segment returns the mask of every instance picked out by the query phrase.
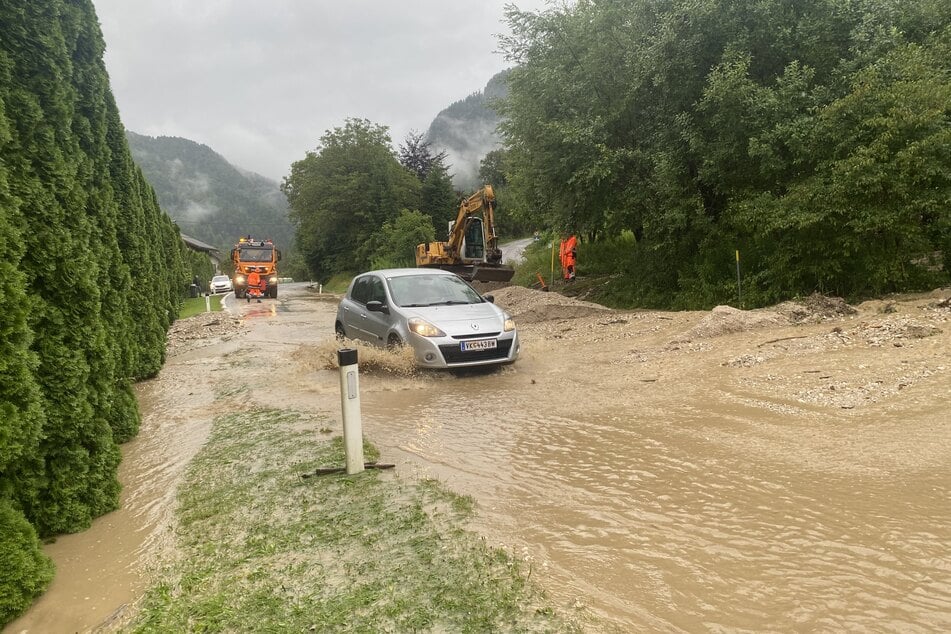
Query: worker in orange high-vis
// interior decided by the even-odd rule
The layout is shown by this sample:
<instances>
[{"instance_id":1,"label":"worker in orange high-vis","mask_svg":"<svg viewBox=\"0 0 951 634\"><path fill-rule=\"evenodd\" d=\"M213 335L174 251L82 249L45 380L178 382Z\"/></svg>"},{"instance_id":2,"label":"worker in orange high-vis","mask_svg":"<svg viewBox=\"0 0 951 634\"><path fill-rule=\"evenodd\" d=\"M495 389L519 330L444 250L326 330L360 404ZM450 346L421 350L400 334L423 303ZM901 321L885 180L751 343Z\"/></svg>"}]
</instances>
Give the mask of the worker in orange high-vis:
<instances>
[{"instance_id":1,"label":"worker in orange high-vis","mask_svg":"<svg viewBox=\"0 0 951 634\"><path fill-rule=\"evenodd\" d=\"M261 302L261 298L264 294L265 289L262 283L262 278L257 270L251 270L247 278L246 298L249 303L253 294L259 303Z\"/></svg>"},{"instance_id":2,"label":"worker in orange high-vis","mask_svg":"<svg viewBox=\"0 0 951 634\"><path fill-rule=\"evenodd\" d=\"M563 278L566 281L571 281L575 279L575 274L577 258L577 237L573 234L562 240L559 251L562 268Z\"/></svg>"}]
</instances>

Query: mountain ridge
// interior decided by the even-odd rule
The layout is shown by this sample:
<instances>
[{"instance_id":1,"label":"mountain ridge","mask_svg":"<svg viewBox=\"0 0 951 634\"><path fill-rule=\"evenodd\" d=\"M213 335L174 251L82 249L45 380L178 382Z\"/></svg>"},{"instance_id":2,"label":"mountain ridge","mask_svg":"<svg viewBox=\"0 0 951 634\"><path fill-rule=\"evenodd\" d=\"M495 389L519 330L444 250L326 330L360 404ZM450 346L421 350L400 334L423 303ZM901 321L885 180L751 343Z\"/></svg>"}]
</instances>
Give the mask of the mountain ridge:
<instances>
[{"instance_id":1,"label":"mountain ridge","mask_svg":"<svg viewBox=\"0 0 951 634\"><path fill-rule=\"evenodd\" d=\"M288 205L278 183L252 171L234 165L209 146L181 137L143 135L127 130L126 135L133 157L156 192L161 207L179 226L184 233L227 252L238 237L249 234L271 239L283 249L289 249L293 241L293 229L287 215Z\"/></svg>"},{"instance_id":2,"label":"mountain ridge","mask_svg":"<svg viewBox=\"0 0 951 634\"><path fill-rule=\"evenodd\" d=\"M458 190L469 191L482 186L478 175L481 161L488 152L501 147L502 139L497 129L502 120L492 106L493 100L506 98L508 91L506 80L509 71L505 70L493 76L482 90L474 92L462 99L452 103L437 114L425 135L434 150L446 152L453 177L453 184Z\"/></svg>"}]
</instances>

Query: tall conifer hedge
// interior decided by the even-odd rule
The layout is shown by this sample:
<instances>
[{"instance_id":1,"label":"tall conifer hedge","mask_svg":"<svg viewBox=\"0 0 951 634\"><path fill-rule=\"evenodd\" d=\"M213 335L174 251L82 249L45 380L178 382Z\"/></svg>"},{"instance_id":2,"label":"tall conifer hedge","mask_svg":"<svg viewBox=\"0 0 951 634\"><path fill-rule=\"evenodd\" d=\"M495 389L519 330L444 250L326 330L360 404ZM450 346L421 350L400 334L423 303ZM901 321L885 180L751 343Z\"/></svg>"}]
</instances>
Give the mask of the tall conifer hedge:
<instances>
[{"instance_id":1,"label":"tall conifer hedge","mask_svg":"<svg viewBox=\"0 0 951 634\"><path fill-rule=\"evenodd\" d=\"M117 507L119 444L136 434L139 418L131 382L157 373L164 359L165 334L176 313L188 280L182 243L177 228L158 206L155 195L131 159L102 59L104 46L92 3L87 0L8 0L0 4L0 334L0 625L21 613L52 578L52 566L39 547L38 536L83 530L98 516Z\"/></svg>"}]
</instances>

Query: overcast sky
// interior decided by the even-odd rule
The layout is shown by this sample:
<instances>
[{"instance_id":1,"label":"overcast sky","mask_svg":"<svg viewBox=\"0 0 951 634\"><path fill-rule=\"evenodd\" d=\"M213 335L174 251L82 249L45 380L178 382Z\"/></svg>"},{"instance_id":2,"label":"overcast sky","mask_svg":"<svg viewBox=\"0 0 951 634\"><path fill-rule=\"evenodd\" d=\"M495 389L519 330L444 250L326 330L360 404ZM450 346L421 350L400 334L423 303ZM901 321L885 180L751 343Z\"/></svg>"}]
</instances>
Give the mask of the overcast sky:
<instances>
[{"instance_id":1,"label":"overcast sky","mask_svg":"<svg viewBox=\"0 0 951 634\"><path fill-rule=\"evenodd\" d=\"M152 136L180 136L205 144L236 165L278 180L288 174L290 164L315 148L325 131L343 124L347 117L365 118L388 127L396 148L411 129L424 133L439 110L481 89L494 74L510 65L498 51L497 33L508 32L503 13L504 0L94 0L106 43L105 60L124 126L131 131ZM544 10L546 0L512 0L521 10Z\"/></svg>"}]
</instances>

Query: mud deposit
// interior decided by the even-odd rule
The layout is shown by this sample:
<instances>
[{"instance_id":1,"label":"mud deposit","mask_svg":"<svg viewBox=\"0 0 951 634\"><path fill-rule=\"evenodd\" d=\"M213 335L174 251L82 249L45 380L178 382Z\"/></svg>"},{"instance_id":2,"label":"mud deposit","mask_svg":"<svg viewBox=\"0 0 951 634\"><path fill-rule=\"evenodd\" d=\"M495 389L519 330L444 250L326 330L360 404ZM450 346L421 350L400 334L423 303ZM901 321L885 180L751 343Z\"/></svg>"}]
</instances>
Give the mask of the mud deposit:
<instances>
[{"instance_id":1,"label":"mud deposit","mask_svg":"<svg viewBox=\"0 0 951 634\"><path fill-rule=\"evenodd\" d=\"M511 287L492 292L519 320L523 354L517 364L496 370L462 373L416 372L404 357L360 350L364 432L403 478L434 476L478 503L477 531L524 558L559 610L590 612L604 624L591 631L951 631L951 360L951 291L877 301L853 307L820 296L758 312L726 308L694 313L620 312L546 293ZM140 436L123 449L123 509L98 521L91 530L48 546L59 570L51 590L9 632L66 632L118 628L129 616L156 562L173 554L174 489L186 465L205 440L213 416L262 404L330 415L334 425L314 433L339 433L339 396L332 335L335 300L292 284L276 302L232 305L232 316L199 316L177 326L166 369L139 390L144 422Z\"/></svg>"}]
</instances>

